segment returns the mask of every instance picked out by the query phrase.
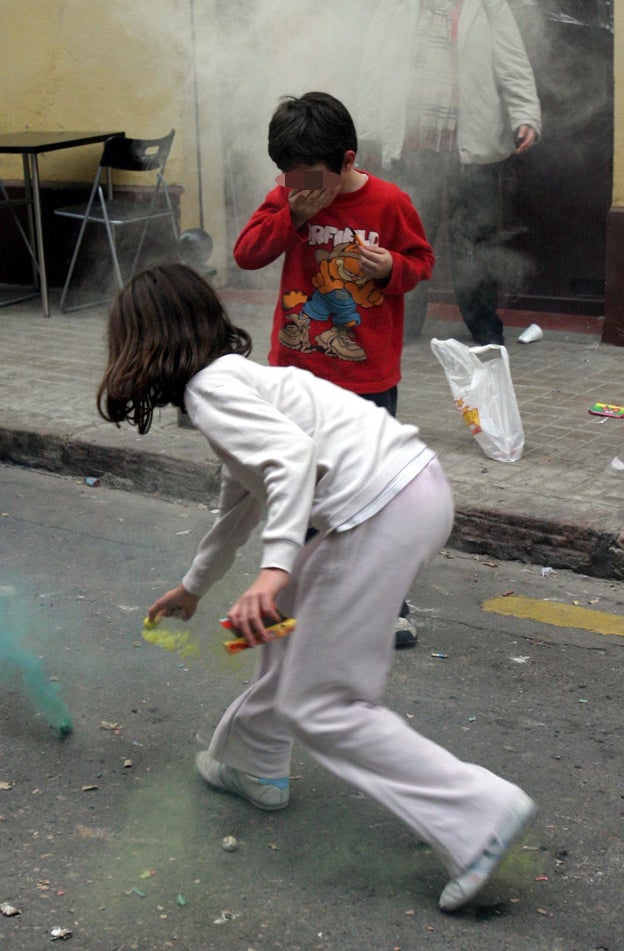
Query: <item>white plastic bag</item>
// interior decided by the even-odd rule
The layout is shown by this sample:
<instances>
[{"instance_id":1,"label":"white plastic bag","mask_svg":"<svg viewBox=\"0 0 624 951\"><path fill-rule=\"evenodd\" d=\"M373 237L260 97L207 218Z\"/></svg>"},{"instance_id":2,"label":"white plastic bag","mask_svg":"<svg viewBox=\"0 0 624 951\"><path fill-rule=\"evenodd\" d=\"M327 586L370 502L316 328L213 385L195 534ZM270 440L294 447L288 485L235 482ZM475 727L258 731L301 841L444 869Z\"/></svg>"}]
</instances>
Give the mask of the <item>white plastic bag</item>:
<instances>
[{"instance_id":1,"label":"white plastic bag","mask_svg":"<svg viewBox=\"0 0 624 951\"><path fill-rule=\"evenodd\" d=\"M432 350L444 369L455 403L465 422L486 456L501 462L514 462L521 458L524 445L524 433L511 377L508 353L504 346L492 345L469 348L455 339L441 340L434 338L431 342Z\"/></svg>"}]
</instances>

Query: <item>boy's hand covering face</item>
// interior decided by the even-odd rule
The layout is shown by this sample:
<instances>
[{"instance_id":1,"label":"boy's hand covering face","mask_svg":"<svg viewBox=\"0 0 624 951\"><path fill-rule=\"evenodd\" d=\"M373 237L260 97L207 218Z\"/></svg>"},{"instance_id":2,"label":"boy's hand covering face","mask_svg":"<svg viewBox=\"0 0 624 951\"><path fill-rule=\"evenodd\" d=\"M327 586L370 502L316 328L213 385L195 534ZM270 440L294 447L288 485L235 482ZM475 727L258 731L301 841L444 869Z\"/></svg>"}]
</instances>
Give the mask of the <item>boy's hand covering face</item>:
<instances>
[{"instance_id":1,"label":"boy's hand covering face","mask_svg":"<svg viewBox=\"0 0 624 951\"><path fill-rule=\"evenodd\" d=\"M331 204L342 188L342 176L325 168L315 169L306 168L288 171L283 173L276 178L277 183L289 189L288 200L294 224L297 229L306 221Z\"/></svg>"},{"instance_id":2,"label":"boy's hand covering face","mask_svg":"<svg viewBox=\"0 0 624 951\"><path fill-rule=\"evenodd\" d=\"M342 185L341 175L325 169L300 169L281 173L276 179L277 184L291 189L312 191L331 190Z\"/></svg>"}]
</instances>

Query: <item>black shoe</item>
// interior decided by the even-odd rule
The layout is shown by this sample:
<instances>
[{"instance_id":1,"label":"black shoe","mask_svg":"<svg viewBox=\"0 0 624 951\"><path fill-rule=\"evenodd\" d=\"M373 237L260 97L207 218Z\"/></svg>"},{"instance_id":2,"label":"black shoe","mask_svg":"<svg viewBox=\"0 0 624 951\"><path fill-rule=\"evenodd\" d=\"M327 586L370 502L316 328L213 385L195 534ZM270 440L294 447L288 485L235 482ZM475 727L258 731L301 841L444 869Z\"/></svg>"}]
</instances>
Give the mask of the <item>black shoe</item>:
<instances>
[{"instance_id":1,"label":"black shoe","mask_svg":"<svg viewBox=\"0 0 624 951\"><path fill-rule=\"evenodd\" d=\"M403 617L399 616L396 621L395 640L395 650L411 648L416 646L418 640L418 636L415 627L408 617Z\"/></svg>"},{"instance_id":2,"label":"black shoe","mask_svg":"<svg viewBox=\"0 0 624 951\"><path fill-rule=\"evenodd\" d=\"M500 318L492 324L485 324L485 327L482 322L465 323L476 345L483 346L493 344L504 346L504 327Z\"/></svg>"},{"instance_id":3,"label":"black shoe","mask_svg":"<svg viewBox=\"0 0 624 951\"><path fill-rule=\"evenodd\" d=\"M481 345L485 346L486 345L493 344L503 346L505 345L504 337L502 333L493 333L484 335L481 340Z\"/></svg>"}]
</instances>

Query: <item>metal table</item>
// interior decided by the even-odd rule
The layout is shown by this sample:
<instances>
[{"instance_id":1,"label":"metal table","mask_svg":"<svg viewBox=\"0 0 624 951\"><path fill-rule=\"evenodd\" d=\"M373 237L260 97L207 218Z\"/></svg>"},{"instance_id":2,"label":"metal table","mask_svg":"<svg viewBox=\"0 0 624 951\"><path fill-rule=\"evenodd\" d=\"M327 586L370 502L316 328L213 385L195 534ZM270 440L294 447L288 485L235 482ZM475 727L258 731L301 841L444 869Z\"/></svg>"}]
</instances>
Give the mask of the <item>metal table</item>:
<instances>
[{"instance_id":1,"label":"metal table","mask_svg":"<svg viewBox=\"0 0 624 951\"><path fill-rule=\"evenodd\" d=\"M43 316L50 317L41 210L40 185L38 162L38 154L103 142L111 136L123 136L126 132L120 131L80 132L76 131L53 132L47 131L23 131L0 134L0 154L21 154L23 159L25 202L34 213L29 215L29 224L31 228L31 242L36 249Z\"/></svg>"}]
</instances>

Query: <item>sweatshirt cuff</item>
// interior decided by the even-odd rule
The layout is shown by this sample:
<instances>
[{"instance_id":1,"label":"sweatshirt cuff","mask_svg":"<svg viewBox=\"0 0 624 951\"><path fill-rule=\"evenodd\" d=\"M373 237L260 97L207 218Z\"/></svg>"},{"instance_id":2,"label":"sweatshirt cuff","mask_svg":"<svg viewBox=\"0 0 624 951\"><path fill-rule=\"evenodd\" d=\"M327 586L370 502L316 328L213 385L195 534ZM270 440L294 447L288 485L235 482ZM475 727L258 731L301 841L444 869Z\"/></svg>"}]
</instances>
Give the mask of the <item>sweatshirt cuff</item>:
<instances>
[{"instance_id":1,"label":"sweatshirt cuff","mask_svg":"<svg viewBox=\"0 0 624 951\"><path fill-rule=\"evenodd\" d=\"M263 549L261 568L278 568L291 573L297 556L302 547L295 542L282 539L280 540L264 542Z\"/></svg>"},{"instance_id":2,"label":"sweatshirt cuff","mask_svg":"<svg viewBox=\"0 0 624 951\"><path fill-rule=\"evenodd\" d=\"M211 586L210 579L201 571L191 567L181 580L182 586L190 593L200 598L208 591Z\"/></svg>"}]
</instances>

